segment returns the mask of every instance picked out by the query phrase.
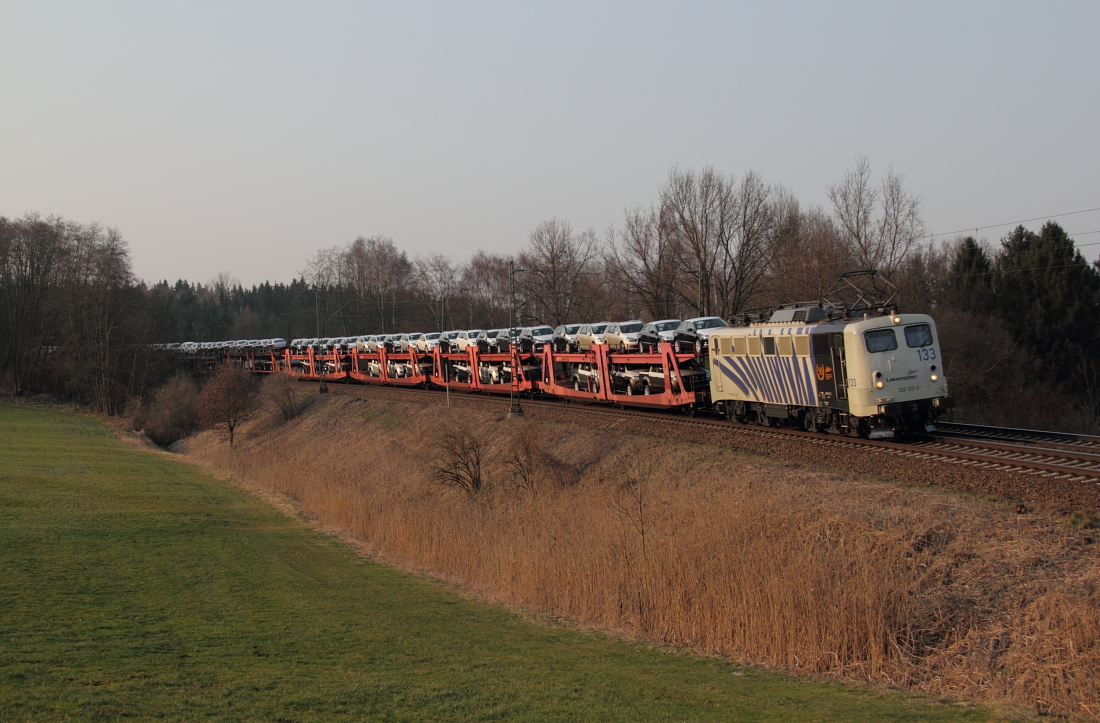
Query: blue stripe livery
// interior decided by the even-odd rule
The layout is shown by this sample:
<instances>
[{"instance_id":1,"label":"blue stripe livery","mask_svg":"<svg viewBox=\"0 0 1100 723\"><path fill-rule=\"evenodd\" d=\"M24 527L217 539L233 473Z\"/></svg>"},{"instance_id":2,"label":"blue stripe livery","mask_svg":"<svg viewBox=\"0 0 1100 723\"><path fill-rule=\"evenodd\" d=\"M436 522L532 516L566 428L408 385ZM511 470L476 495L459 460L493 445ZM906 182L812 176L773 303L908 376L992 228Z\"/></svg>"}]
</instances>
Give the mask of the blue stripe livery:
<instances>
[{"instance_id":1,"label":"blue stripe livery","mask_svg":"<svg viewBox=\"0 0 1100 723\"><path fill-rule=\"evenodd\" d=\"M778 404L812 406L816 404L813 372L807 357L783 357L770 355L758 357L736 357L730 356L716 357L716 365L721 373L736 385L745 397L752 397L754 401L761 401Z\"/></svg>"}]
</instances>

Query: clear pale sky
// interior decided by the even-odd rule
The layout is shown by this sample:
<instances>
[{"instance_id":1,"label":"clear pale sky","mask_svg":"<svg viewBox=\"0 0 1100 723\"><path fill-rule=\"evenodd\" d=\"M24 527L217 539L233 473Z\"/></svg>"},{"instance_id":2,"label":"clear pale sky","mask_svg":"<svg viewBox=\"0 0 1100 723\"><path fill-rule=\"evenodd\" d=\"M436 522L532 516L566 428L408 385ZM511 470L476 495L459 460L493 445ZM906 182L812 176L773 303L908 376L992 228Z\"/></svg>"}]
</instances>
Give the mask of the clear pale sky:
<instances>
[{"instance_id":1,"label":"clear pale sky","mask_svg":"<svg viewBox=\"0 0 1100 723\"><path fill-rule=\"evenodd\" d=\"M136 272L143 279L205 281L226 270L247 283L292 279L316 249L383 232L412 255L442 252L462 261L477 249L516 252L539 222L557 215L582 230L622 223L624 208L650 204L671 167L713 167L738 176L751 169L790 188L806 205L827 204L826 191L862 155L880 175L890 165L922 199L928 230L943 233L1100 207L1100 2L787 3L519 2L63 2L3 0L0 14L0 215L48 214L118 228L130 245ZM1099 211L1059 218L1092 260L1100 246ZM978 232L994 242L1008 229L1003 226Z\"/></svg>"}]
</instances>

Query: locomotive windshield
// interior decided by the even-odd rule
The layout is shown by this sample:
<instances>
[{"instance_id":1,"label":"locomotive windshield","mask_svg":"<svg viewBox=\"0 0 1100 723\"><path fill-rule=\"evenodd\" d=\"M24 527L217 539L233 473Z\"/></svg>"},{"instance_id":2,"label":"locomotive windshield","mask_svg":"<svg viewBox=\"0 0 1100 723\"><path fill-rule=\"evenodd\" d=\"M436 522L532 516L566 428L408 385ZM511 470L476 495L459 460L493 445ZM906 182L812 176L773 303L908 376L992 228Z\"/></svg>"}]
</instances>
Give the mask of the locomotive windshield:
<instances>
[{"instance_id":1,"label":"locomotive windshield","mask_svg":"<svg viewBox=\"0 0 1100 723\"><path fill-rule=\"evenodd\" d=\"M897 349L897 340L893 329L887 328L869 331L865 333L865 342L868 353L873 353L889 351Z\"/></svg>"},{"instance_id":2,"label":"locomotive windshield","mask_svg":"<svg viewBox=\"0 0 1100 723\"><path fill-rule=\"evenodd\" d=\"M904 331L906 340L908 347L912 348L928 346L933 343L931 332L928 324L920 324L905 327Z\"/></svg>"}]
</instances>

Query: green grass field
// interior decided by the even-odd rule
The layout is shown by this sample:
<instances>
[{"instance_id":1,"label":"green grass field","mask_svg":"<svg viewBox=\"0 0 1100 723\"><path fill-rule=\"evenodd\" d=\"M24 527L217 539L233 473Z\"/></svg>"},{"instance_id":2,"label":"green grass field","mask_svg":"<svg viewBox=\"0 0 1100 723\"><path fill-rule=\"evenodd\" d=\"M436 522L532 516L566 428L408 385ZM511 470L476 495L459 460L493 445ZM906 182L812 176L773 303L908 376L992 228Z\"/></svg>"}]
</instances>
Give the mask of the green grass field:
<instances>
[{"instance_id":1,"label":"green grass field","mask_svg":"<svg viewBox=\"0 0 1100 723\"><path fill-rule=\"evenodd\" d=\"M367 561L235 488L182 464L123 445L99 421L63 412L0 404L0 719L8 721L118 720L122 719L318 721L346 720L691 721L774 721L989 720L995 717L982 709L941 706L914 696L804 681L709 660L646 649L593 634L535 623L504 609L471 602L437 584Z\"/></svg>"}]
</instances>

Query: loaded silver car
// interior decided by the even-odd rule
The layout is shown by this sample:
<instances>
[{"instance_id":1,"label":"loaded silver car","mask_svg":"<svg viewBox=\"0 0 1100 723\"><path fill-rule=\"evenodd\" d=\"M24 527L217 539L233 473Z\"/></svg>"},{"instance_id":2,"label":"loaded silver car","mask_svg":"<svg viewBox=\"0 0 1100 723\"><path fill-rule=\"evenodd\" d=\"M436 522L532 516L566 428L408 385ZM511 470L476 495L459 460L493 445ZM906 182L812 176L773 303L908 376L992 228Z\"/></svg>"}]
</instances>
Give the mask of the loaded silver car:
<instances>
[{"instance_id":1,"label":"loaded silver car","mask_svg":"<svg viewBox=\"0 0 1100 723\"><path fill-rule=\"evenodd\" d=\"M421 353L429 353L433 352L435 348L439 347L440 341L442 334L437 332L422 334L416 341L417 350Z\"/></svg>"},{"instance_id":2,"label":"loaded silver car","mask_svg":"<svg viewBox=\"0 0 1100 723\"><path fill-rule=\"evenodd\" d=\"M639 333L645 324L640 320L610 323L604 331L604 341L612 351L623 353L638 351L639 347Z\"/></svg>"},{"instance_id":3,"label":"loaded silver car","mask_svg":"<svg viewBox=\"0 0 1100 723\"><path fill-rule=\"evenodd\" d=\"M480 334L484 333L484 330L476 329L472 330L460 330L456 338L456 342L458 350L464 352L473 344L476 349L477 340Z\"/></svg>"}]
</instances>

